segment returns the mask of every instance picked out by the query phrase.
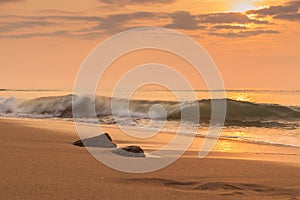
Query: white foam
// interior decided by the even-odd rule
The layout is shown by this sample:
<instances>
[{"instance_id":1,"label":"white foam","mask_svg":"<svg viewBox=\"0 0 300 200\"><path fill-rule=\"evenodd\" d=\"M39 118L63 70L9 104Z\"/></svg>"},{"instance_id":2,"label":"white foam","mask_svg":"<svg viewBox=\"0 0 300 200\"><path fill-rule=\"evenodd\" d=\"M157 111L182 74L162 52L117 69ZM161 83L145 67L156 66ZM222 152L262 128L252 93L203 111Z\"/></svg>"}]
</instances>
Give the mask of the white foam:
<instances>
[{"instance_id":1,"label":"white foam","mask_svg":"<svg viewBox=\"0 0 300 200\"><path fill-rule=\"evenodd\" d=\"M14 97L6 98L1 98L0 96L0 113L15 113L17 110L16 101Z\"/></svg>"}]
</instances>

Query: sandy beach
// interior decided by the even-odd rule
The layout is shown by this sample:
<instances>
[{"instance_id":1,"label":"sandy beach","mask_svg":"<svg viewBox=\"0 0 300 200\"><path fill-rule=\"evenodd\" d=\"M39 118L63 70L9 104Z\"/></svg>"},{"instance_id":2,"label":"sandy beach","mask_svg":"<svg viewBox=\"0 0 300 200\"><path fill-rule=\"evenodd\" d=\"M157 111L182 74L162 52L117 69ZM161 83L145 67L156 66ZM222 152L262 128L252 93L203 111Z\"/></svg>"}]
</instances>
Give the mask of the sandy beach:
<instances>
[{"instance_id":1,"label":"sandy beach","mask_svg":"<svg viewBox=\"0 0 300 200\"><path fill-rule=\"evenodd\" d=\"M178 160L167 168L155 172L144 174L130 174L117 171L103 165L87 152L85 148L76 147L71 143L79 139L73 123L51 120L34 120L0 119L0 140L1 148L0 165L1 180L0 185L1 199L142 199L284 199L299 199L300 183L300 150L296 148L254 144L228 140L220 140L211 154L204 159L197 158L197 150L203 139L197 138L189 150ZM139 145L147 152L158 147L163 138L167 141L174 136L167 133L161 133L147 141L130 140L128 136L122 134L116 126L105 126L105 131L109 133L117 144L122 146L131 145Z\"/></svg>"}]
</instances>

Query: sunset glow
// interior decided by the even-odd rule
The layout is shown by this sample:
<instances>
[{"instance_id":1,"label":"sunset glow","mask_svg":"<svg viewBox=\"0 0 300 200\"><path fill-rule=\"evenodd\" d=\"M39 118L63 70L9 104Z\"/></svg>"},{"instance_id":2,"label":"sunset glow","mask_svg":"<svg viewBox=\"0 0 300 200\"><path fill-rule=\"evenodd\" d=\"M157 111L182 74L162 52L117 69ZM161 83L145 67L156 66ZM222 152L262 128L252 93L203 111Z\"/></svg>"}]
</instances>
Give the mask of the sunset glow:
<instances>
[{"instance_id":1,"label":"sunset glow","mask_svg":"<svg viewBox=\"0 0 300 200\"><path fill-rule=\"evenodd\" d=\"M169 28L189 35L205 48L217 64L227 87L233 88L240 87L255 88L259 87L274 88L298 88L299 83L298 78L300 62L299 43L299 2L290 0L279 1L271 0L241 0L219 1L208 0L204 2L195 0L189 2L178 0L125 1L109 0L79 0L75 2L45 0L42 5L36 0L6 0L0 2L0 49L1 57L0 64L3 69L0 75L1 87L18 88L22 87L31 88L39 87L48 88L71 88L79 66L92 49L102 41L119 32L138 27L148 26ZM30 77L33 72L36 76L33 82ZM16 78L16 71L20 74ZM189 71L184 66L184 71ZM159 13L157 7L161 8Z\"/></svg>"},{"instance_id":2,"label":"sunset glow","mask_svg":"<svg viewBox=\"0 0 300 200\"><path fill-rule=\"evenodd\" d=\"M237 1L239 2L235 2L232 10L234 12L244 12L248 10L252 10L256 9L256 7L252 1Z\"/></svg>"},{"instance_id":3,"label":"sunset glow","mask_svg":"<svg viewBox=\"0 0 300 200\"><path fill-rule=\"evenodd\" d=\"M233 96L231 98L238 101L251 101L251 100L246 94L238 93Z\"/></svg>"},{"instance_id":4,"label":"sunset glow","mask_svg":"<svg viewBox=\"0 0 300 200\"><path fill-rule=\"evenodd\" d=\"M66 200L81 199L155 200L266 199L300 199L300 0L74 0L0 0L0 138L1 154L0 187L1 199L13 200L18 199Z\"/></svg>"}]
</instances>

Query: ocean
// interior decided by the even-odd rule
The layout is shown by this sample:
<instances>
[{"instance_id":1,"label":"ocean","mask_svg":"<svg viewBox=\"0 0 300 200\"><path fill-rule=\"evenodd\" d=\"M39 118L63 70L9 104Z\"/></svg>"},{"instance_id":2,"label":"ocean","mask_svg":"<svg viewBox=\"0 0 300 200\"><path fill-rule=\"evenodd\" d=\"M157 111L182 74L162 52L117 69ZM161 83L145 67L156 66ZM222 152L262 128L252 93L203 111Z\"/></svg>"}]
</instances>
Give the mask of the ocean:
<instances>
[{"instance_id":1,"label":"ocean","mask_svg":"<svg viewBox=\"0 0 300 200\"><path fill-rule=\"evenodd\" d=\"M176 133L179 126L184 126L184 130L187 134L196 127L198 128L197 136L201 137L205 136L208 129L210 116L210 93L206 90L200 90L190 91L180 90L171 92L166 90L138 90L132 96L130 100L130 109L129 113L123 106L122 91L119 92L120 96L115 96L111 99L112 91L98 91L95 106L98 120L91 119L87 116L78 116L82 122L88 125L103 124L117 124L122 127L149 129L166 131ZM286 146L300 147L300 90L257 89L232 89L226 90L227 110L226 121L220 138L263 144ZM72 106L72 99L82 104L87 108L92 105L92 101L88 96L82 97L72 94L72 91L64 90L32 90L0 89L0 117L11 118L23 118L30 119L34 118L43 119L49 119L73 121ZM188 121L181 122L181 110L180 103L184 103L186 109L196 105L200 108L200 122ZM186 97L182 102L178 103L174 92ZM115 102L118 106L117 112L112 113L111 106L111 101ZM189 99L190 93L194 93L198 100ZM161 105L161 110L150 109L154 105ZM211 92L217 93L221 91L216 90Z\"/></svg>"}]
</instances>

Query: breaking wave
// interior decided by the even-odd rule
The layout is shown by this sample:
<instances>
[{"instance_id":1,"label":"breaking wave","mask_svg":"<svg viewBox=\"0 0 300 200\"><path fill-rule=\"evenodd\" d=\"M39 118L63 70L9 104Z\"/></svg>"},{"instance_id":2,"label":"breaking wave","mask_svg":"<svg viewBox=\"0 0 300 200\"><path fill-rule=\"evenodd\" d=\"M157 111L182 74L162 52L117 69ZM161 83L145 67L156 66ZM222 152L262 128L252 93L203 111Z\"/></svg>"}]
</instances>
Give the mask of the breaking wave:
<instances>
[{"instance_id":1,"label":"breaking wave","mask_svg":"<svg viewBox=\"0 0 300 200\"><path fill-rule=\"evenodd\" d=\"M42 118L48 117L63 118L73 118L72 105L72 98L74 102L73 106L78 106L78 108L82 109L82 116L76 116L82 118L88 118L90 117L85 115L85 110L95 109L98 118L111 117L109 116L143 119L156 119L181 120L181 109L190 109L195 106L199 106L200 112L200 121L206 123L210 122L211 110L211 101L220 101L220 99L208 100L207 99L190 102L162 101L140 100L129 100L129 111L127 108L128 101L124 99L107 97L101 96L97 96L94 102L90 97L86 96L66 95L67 96L43 97L29 100L19 99L13 97L9 98L0 98L0 114L3 116L9 115L26 117L27 116ZM299 122L300 116L300 112L298 107L293 107L271 104L264 104L226 99L227 105L226 125L239 126L271 127L276 126L285 126L287 121L288 123ZM150 109L155 105L160 105L160 109ZM115 109L113 114L111 107L113 103Z\"/></svg>"}]
</instances>

